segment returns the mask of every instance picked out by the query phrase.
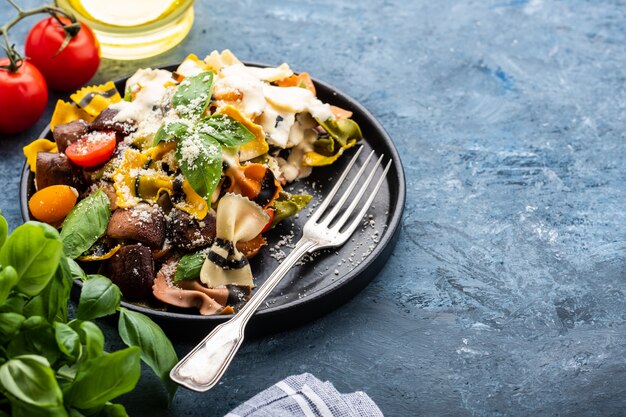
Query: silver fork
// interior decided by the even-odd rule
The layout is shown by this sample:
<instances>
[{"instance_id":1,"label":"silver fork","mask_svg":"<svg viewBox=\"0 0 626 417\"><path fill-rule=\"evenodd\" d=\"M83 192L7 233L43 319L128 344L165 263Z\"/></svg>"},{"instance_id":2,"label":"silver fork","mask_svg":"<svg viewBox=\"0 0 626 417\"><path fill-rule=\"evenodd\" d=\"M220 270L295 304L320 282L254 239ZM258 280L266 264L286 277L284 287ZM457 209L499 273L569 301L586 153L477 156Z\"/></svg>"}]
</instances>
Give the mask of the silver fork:
<instances>
[{"instance_id":1,"label":"silver fork","mask_svg":"<svg viewBox=\"0 0 626 417\"><path fill-rule=\"evenodd\" d=\"M228 321L218 326L173 368L170 373L171 379L181 385L198 392L204 392L216 385L231 362L243 341L245 326L254 313L290 269L306 254L325 248L340 246L345 243L355 230L370 207L390 167L392 160L387 163L382 174L357 215L350 219L375 176L378 168L381 164L383 155L370 167L375 151L371 152L337 203L331 208L329 213L324 215L357 159L363 148L362 146L356 153L329 194L305 224L302 237L291 252L271 275L256 291L249 301ZM343 207L368 168L370 172L347 208Z\"/></svg>"}]
</instances>

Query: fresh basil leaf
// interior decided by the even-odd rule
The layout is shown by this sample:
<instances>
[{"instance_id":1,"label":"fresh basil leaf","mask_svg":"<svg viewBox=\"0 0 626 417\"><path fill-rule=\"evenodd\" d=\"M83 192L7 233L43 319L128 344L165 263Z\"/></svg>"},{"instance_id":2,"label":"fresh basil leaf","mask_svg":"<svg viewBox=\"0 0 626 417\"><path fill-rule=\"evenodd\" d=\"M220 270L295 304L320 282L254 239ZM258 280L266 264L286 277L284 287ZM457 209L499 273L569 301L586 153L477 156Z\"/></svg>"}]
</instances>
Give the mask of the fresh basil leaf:
<instances>
[{"instance_id":1,"label":"fresh basil leaf","mask_svg":"<svg viewBox=\"0 0 626 417\"><path fill-rule=\"evenodd\" d=\"M62 259L66 262L70 276L72 281L77 280L85 281L87 279L87 275L77 262L73 259L66 256Z\"/></svg>"},{"instance_id":2,"label":"fresh basil leaf","mask_svg":"<svg viewBox=\"0 0 626 417\"><path fill-rule=\"evenodd\" d=\"M226 147L237 147L246 144L255 138L255 135L251 132L241 123L229 116L220 114L215 114L207 118L201 119L196 126L195 129L200 132L210 136Z\"/></svg>"},{"instance_id":3,"label":"fresh basil leaf","mask_svg":"<svg viewBox=\"0 0 626 417\"><path fill-rule=\"evenodd\" d=\"M56 321L67 322L67 302L69 298L73 281L71 277L70 266L67 261L68 257L62 257L55 273L49 283L39 294L28 301L24 307L23 313L27 316L32 316L37 315L45 317L49 322Z\"/></svg>"},{"instance_id":4,"label":"fresh basil leaf","mask_svg":"<svg viewBox=\"0 0 626 417\"><path fill-rule=\"evenodd\" d=\"M104 335L98 326L92 322L89 321L73 320L67 324L79 335L81 344L85 346L83 353L88 360L104 354Z\"/></svg>"},{"instance_id":5,"label":"fresh basil leaf","mask_svg":"<svg viewBox=\"0 0 626 417\"><path fill-rule=\"evenodd\" d=\"M32 354L45 357L49 363L54 363L60 358L61 354L58 348L53 327L43 318L39 316L33 316L25 320L22 324L20 331L8 344L6 350L7 354L10 358L14 358L24 354Z\"/></svg>"},{"instance_id":6,"label":"fresh basil leaf","mask_svg":"<svg viewBox=\"0 0 626 417\"><path fill-rule=\"evenodd\" d=\"M126 410L123 405L119 404L107 403L98 411L99 412L91 417L128 417Z\"/></svg>"},{"instance_id":7,"label":"fresh basil leaf","mask_svg":"<svg viewBox=\"0 0 626 417\"><path fill-rule=\"evenodd\" d=\"M79 335L69 326L60 322L54 322L55 338L60 351L67 357L73 361L77 359L80 353L81 345Z\"/></svg>"},{"instance_id":8,"label":"fresh basil leaf","mask_svg":"<svg viewBox=\"0 0 626 417\"><path fill-rule=\"evenodd\" d=\"M170 341L159 326L146 316L140 313L121 308L118 327L120 336L125 343L129 346L137 346L141 348L141 358L165 384L171 399L176 391L177 385L173 383L169 377L170 370L175 366L178 361L177 355Z\"/></svg>"},{"instance_id":9,"label":"fresh basil leaf","mask_svg":"<svg viewBox=\"0 0 626 417\"><path fill-rule=\"evenodd\" d=\"M7 299L9 294L19 279L17 271L11 266L7 264L0 272L0 304L3 304Z\"/></svg>"},{"instance_id":10,"label":"fresh basil leaf","mask_svg":"<svg viewBox=\"0 0 626 417\"><path fill-rule=\"evenodd\" d=\"M109 278L99 275L90 275L87 280L83 284L76 314L77 318L81 320L90 320L109 315L114 314L119 306L121 298L121 292L117 286Z\"/></svg>"},{"instance_id":11,"label":"fresh basil leaf","mask_svg":"<svg viewBox=\"0 0 626 417\"><path fill-rule=\"evenodd\" d=\"M13 292L0 307L0 312L11 312L21 314L23 313L23 309L29 298L29 297L23 294L19 293Z\"/></svg>"},{"instance_id":12,"label":"fresh basil leaf","mask_svg":"<svg viewBox=\"0 0 626 417\"><path fill-rule=\"evenodd\" d=\"M11 399L11 417L68 417L67 411L63 405L40 407L23 403L19 400Z\"/></svg>"},{"instance_id":13,"label":"fresh basil leaf","mask_svg":"<svg viewBox=\"0 0 626 417\"><path fill-rule=\"evenodd\" d=\"M100 189L79 202L68 215L63 223L61 234L65 255L72 258L76 258L91 247L100 237L104 235L111 215L110 202L105 193Z\"/></svg>"},{"instance_id":14,"label":"fresh basil leaf","mask_svg":"<svg viewBox=\"0 0 626 417\"><path fill-rule=\"evenodd\" d=\"M19 401L32 406L54 408L63 405L63 395L59 387L49 363L44 357L33 355L21 355L12 359L0 366L0 384L2 384L3 390Z\"/></svg>"},{"instance_id":15,"label":"fresh basil leaf","mask_svg":"<svg viewBox=\"0 0 626 417\"><path fill-rule=\"evenodd\" d=\"M141 374L140 363L141 350L137 347L131 347L109 354L105 354L81 363L74 382L65 395L65 404L80 409L87 409L103 405L116 397L132 390L136 385Z\"/></svg>"},{"instance_id":16,"label":"fresh basil leaf","mask_svg":"<svg viewBox=\"0 0 626 417\"><path fill-rule=\"evenodd\" d=\"M351 119L340 119L342 120L329 119L325 121L321 121L316 119L326 132L342 146L344 146L352 139L358 141L362 139L362 133L358 124Z\"/></svg>"},{"instance_id":17,"label":"fresh basil leaf","mask_svg":"<svg viewBox=\"0 0 626 417\"><path fill-rule=\"evenodd\" d=\"M185 78L178 87L172 98L173 107L180 116L192 119L197 119L204 113L209 104L211 99L214 74L210 71L206 71L194 76Z\"/></svg>"},{"instance_id":18,"label":"fresh basil leaf","mask_svg":"<svg viewBox=\"0 0 626 417\"><path fill-rule=\"evenodd\" d=\"M206 254L202 252L195 252L197 253L188 254L184 255L180 260L177 266L175 274L175 281L191 280L199 277L202 267L206 259Z\"/></svg>"},{"instance_id":19,"label":"fresh basil leaf","mask_svg":"<svg viewBox=\"0 0 626 417\"><path fill-rule=\"evenodd\" d=\"M0 248L3 246L7 238L8 234L8 224L6 220L2 215L0 210Z\"/></svg>"},{"instance_id":20,"label":"fresh basil leaf","mask_svg":"<svg viewBox=\"0 0 626 417\"><path fill-rule=\"evenodd\" d=\"M55 272L62 253L62 245L57 231L50 226L43 223L33 222L28 222L15 229L0 251L0 265L6 266L10 265L15 268L19 277L16 287L20 291L29 296L35 296L46 286Z\"/></svg>"},{"instance_id":21,"label":"fresh basil leaf","mask_svg":"<svg viewBox=\"0 0 626 417\"><path fill-rule=\"evenodd\" d=\"M152 146L156 146L161 142L165 142L176 139L181 138L187 135L190 127L186 123L179 121L174 122L166 123L159 128L155 135Z\"/></svg>"},{"instance_id":22,"label":"fresh basil leaf","mask_svg":"<svg viewBox=\"0 0 626 417\"><path fill-rule=\"evenodd\" d=\"M0 343L4 344L12 339L18 332L22 324L25 320L24 316L20 314L11 312L7 312L5 313L0 313Z\"/></svg>"},{"instance_id":23,"label":"fresh basil leaf","mask_svg":"<svg viewBox=\"0 0 626 417\"><path fill-rule=\"evenodd\" d=\"M272 206L275 210L272 226L273 227L281 221L296 214L308 204L312 198L312 195L302 194L292 194L282 191L281 191L278 198L274 202Z\"/></svg>"},{"instance_id":24,"label":"fresh basil leaf","mask_svg":"<svg viewBox=\"0 0 626 417\"><path fill-rule=\"evenodd\" d=\"M192 188L210 204L212 195L221 178L222 170L222 153L220 144L209 136L196 132L177 141L176 153L176 157L182 172L185 177L189 182Z\"/></svg>"}]
</instances>

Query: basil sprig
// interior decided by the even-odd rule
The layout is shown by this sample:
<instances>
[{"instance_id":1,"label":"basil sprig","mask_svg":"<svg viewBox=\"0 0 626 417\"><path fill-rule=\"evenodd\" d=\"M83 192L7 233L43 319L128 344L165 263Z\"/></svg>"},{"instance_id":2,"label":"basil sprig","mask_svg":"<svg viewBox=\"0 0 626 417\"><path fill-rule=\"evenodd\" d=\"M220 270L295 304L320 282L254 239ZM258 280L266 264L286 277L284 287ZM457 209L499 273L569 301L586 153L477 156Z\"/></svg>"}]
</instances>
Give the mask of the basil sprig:
<instances>
[{"instance_id":1,"label":"basil sprig","mask_svg":"<svg viewBox=\"0 0 626 417\"><path fill-rule=\"evenodd\" d=\"M206 71L194 76L188 77L183 80L176 90L173 96L172 101L173 106L177 113L182 117L194 120L202 116L209 104L211 99L214 74L210 71Z\"/></svg>"},{"instance_id":2,"label":"basil sprig","mask_svg":"<svg viewBox=\"0 0 626 417\"><path fill-rule=\"evenodd\" d=\"M176 157L183 175L185 176L194 190L208 202L210 203L213 192L220 180L222 169L222 156L221 145L210 136L199 133L196 133L182 138L177 142L176 151Z\"/></svg>"},{"instance_id":3,"label":"basil sprig","mask_svg":"<svg viewBox=\"0 0 626 417\"><path fill-rule=\"evenodd\" d=\"M73 226L82 234L80 239L66 241L49 225L36 222L29 222L17 228L7 239L0 239L0 390L5 401L0 402L0 415L29 416L53 415L58 416L101 415L128 416L122 405L110 403L115 398L132 390L141 375L141 359L162 379L172 396L176 387L167 376L178 359L171 343L160 328L146 316L120 308L120 289L107 278L99 275L86 275L75 261L63 254L65 242L78 242L73 248L87 247L86 229ZM120 337L130 347L110 353L105 352L104 336L96 324L88 321L109 315L120 311L119 324ZM84 281L75 319L68 322L67 309L73 279L79 279ZM6 236L3 231L4 218L0 216L0 237ZM101 207L97 196L92 201ZM94 214L85 208L85 212Z\"/></svg>"},{"instance_id":4,"label":"basil sprig","mask_svg":"<svg viewBox=\"0 0 626 417\"><path fill-rule=\"evenodd\" d=\"M174 280L177 282L185 280L190 280L198 278L201 270L206 258L206 254L202 252L197 252L195 253L187 254L182 257L177 265Z\"/></svg>"},{"instance_id":5,"label":"basil sprig","mask_svg":"<svg viewBox=\"0 0 626 417\"><path fill-rule=\"evenodd\" d=\"M219 114L215 114L211 116L200 120L196 126L197 131L210 137L217 141L226 147L237 147L246 144L255 138L255 135L247 129L244 125L227 115Z\"/></svg>"},{"instance_id":6,"label":"basil sprig","mask_svg":"<svg viewBox=\"0 0 626 417\"><path fill-rule=\"evenodd\" d=\"M179 86L174 94L172 101L173 106L181 119L164 123L158 130L153 141L153 147L162 142L177 140L176 156L182 172L194 190L210 204L213 193L219 182L222 170L222 146L229 148L241 146L254 139L255 135L242 124L228 115L216 114L209 116L204 116L211 99L213 82L213 73L208 71L185 79Z\"/></svg>"},{"instance_id":7,"label":"basil sprig","mask_svg":"<svg viewBox=\"0 0 626 417\"><path fill-rule=\"evenodd\" d=\"M111 214L110 201L104 192L100 189L80 201L70 212L63 223L60 237L64 248L64 254L71 258L76 258L91 247L97 240L105 234Z\"/></svg>"}]
</instances>

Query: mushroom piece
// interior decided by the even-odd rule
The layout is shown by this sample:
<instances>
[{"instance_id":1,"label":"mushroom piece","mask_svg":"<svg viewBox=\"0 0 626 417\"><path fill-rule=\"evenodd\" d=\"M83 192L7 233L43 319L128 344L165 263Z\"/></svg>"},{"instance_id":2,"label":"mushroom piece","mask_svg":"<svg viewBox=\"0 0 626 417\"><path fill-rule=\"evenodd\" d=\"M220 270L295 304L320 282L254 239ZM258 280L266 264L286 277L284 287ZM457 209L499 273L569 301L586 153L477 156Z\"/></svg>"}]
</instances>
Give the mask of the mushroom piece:
<instances>
[{"instance_id":1,"label":"mushroom piece","mask_svg":"<svg viewBox=\"0 0 626 417\"><path fill-rule=\"evenodd\" d=\"M154 279L154 263L152 257L151 251L148 247L138 244L134 245L128 245L121 248L104 264L106 274L115 284L119 286L122 293L125 298L131 300L136 300L144 298L150 294Z\"/></svg>"},{"instance_id":2,"label":"mushroom piece","mask_svg":"<svg viewBox=\"0 0 626 417\"><path fill-rule=\"evenodd\" d=\"M88 133L89 125L83 120L74 120L74 121L64 124L56 126L53 132L53 136L58 148L58 152L64 153L67 147L71 144L77 141Z\"/></svg>"},{"instance_id":3,"label":"mushroom piece","mask_svg":"<svg viewBox=\"0 0 626 417\"><path fill-rule=\"evenodd\" d=\"M52 185L68 185L73 187L82 192L85 188L85 182L81 169L76 166L68 159L66 155L61 153L40 152L37 154L36 167L36 173L35 180L37 189L40 190Z\"/></svg>"},{"instance_id":4,"label":"mushroom piece","mask_svg":"<svg viewBox=\"0 0 626 417\"><path fill-rule=\"evenodd\" d=\"M111 130L123 135L126 135L130 133L135 130L135 126L128 122L122 122L115 120L115 116L119 113L119 110L110 108L107 108L101 112L91 124L90 126L91 130L102 131L107 130Z\"/></svg>"},{"instance_id":5,"label":"mushroom piece","mask_svg":"<svg viewBox=\"0 0 626 417\"><path fill-rule=\"evenodd\" d=\"M131 240L140 242L154 248L159 248L163 245L165 238L165 221L164 216L159 207L147 204L141 204L129 209L118 209L113 212L107 228L106 236L116 239Z\"/></svg>"},{"instance_id":6,"label":"mushroom piece","mask_svg":"<svg viewBox=\"0 0 626 417\"><path fill-rule=\"evenodd\" d=\"M216 232L216 227L215 218L210 213L202 220L197 220L190 215L178 209L173 209L170 215L171 220L168 224L168 235L174 246L188 251L204 247L210 246L213 242Z\"/></svg>"}]
</instances>

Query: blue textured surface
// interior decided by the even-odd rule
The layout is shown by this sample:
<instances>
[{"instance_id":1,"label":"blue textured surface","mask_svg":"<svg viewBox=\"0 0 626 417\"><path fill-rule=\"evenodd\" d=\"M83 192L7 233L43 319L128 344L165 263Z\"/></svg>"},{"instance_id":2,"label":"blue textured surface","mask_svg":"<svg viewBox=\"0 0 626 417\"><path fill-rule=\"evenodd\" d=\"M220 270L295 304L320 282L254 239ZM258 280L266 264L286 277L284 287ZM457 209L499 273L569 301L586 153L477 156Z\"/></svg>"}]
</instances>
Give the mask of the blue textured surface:
<instances>
[{"instance_id":1,"label":"blue textured surface","mask_svg":"<svg viewBox=\"0 0 626 417\"><path fill-rule=\"evenodd\" d=\"M354 2L349 0L285 1L198 2L195 27L183 44L165 55L136 63L104 62L95 80L99 81L127 75L136 67L172 63L192 52L202 56L214 49L230 48L242 59L278 64L284 61L338 87L364 104L384 124L402 155L407 177L407 202L403 230L394 254L376 280L346 306L302 328L247 342L221 384L205 395L180 390L170 410L163 409L161 387L147 372L136 391L123 399L132 415L218 416L287 375L306 371L333 382L340 391L363 390L373 398L387 416L438 415L626 415L626 142L626 9L621 1L420 1L381 0ZM23 158L20 151L47 122L43 120L28 133L1 139L0 174L4 195L0 206L13 228L20 223L17 187ZM16 41L22 40L28 25L22 25L13 33ZM192 344L177 342L177 349L184 354ZM10 13L3 4L0 16L4 21Z\"/></svg>"}]
</instances>

